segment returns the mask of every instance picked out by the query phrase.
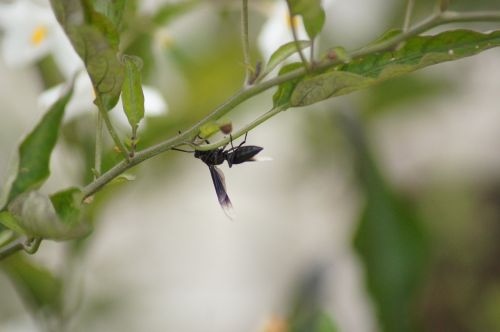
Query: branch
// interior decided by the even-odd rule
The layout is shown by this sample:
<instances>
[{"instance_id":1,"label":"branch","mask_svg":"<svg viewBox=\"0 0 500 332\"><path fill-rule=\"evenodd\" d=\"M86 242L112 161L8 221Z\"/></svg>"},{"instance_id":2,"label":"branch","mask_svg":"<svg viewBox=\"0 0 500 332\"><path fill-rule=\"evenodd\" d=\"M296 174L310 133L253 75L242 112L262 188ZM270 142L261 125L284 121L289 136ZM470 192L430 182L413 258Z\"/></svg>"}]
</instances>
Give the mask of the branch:
<instances>
[{"instance_id":1,"label":"branch","mask_svg":"<svg viewBox=\"0 0 500 332\"><path fill-rule=\"evenodd\" d=\"M201 126L209 122L217 120L248 99L274 86L303 77L309 72L303 67L241 90L235 94L200 121L184 132L163 142L138 152L134 157L119 163L82 189L85 198L95 193L116 177L128 169L140 163L172 148L193 141L198 134ZM350 58L358 58L366 55L391 49L407 39L420 34L437 26L457 22L469 22L500 21L500 11L493 11L489 12L475 12L465 13L449 12L437 13L403 33L378 44L372 45L349 53ZM277 109L272 110L253 122L237 133L236 137L253 128L281 111ZM327 60L309 69L313 72L318 72L340 64L342 60ZM194 147L199 150L210 150L228 143L226 138L214 144L198 146Z\"/></svg>"}]
</instances>

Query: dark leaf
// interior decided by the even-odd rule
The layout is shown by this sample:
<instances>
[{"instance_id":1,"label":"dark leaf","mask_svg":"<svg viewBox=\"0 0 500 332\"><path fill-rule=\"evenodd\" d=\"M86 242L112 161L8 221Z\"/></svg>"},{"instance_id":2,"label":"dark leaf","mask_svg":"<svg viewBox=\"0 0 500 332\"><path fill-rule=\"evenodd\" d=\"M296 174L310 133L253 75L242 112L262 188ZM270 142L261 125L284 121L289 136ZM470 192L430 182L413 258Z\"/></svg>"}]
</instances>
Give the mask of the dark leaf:
<instances>
[{"instance_id":1,"label":"dark leaf","mask_svg":"<svg viewBox=\"0 0 500 332\"><path fill-rule=\"evenodd\" d=\"M360 218L357 231L355 232L354 245L365 268L366 283L375 303L382 330L388 332L402 332L415 330L415 316L416 294L422 281L428 250L427 243L422 225L415 210L393 191L379 171L361 128L354 118L343 115L343 129L350 143L361 189L365 197L366 203Z\"/></svg>"},{"instance_id":2,"label":"dark leaf","mask_svg":"<svg viewBox=\"0 0 500 332\"><path fill-rule=\"evenodd\" d=\"M62 309L62 282L59 278L55 276L49 271L31 262L25 257L19 254L3 260L0 265L12 281L25 301L35 312L40 313L47 311L54 313L60 313Z\"/></svg>"}]
</instances>

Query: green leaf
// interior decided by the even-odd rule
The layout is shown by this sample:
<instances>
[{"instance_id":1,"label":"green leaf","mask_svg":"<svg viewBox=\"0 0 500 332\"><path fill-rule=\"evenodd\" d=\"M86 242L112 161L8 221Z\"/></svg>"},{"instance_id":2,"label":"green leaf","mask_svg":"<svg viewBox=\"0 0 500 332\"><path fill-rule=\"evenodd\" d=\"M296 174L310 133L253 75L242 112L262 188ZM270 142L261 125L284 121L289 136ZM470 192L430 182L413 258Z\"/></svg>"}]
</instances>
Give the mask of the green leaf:
<instances>
[{"instance_id":1,"label":"green leaf","mask_svg":"<svg viewBox=\"0 0 500 332\"><path fill-rule=\"evenodd\" d=\"M272 54L265 68L265 69L261 75L262 77L268 74L282 62L290 56L297 52L297 47L296 42L292 41L281 46ZM311 45L311 41L298 41L300 50L305 49Z\"/></svg>"},{"instance_id":2,"label":"green leaf","mask_svg":"<svg viewBox=\"0 0 500 332\"><path fill-rule=\"evenodd\" d=\"M26 231L21 227L19 223L13 215L7 211L3 211L1 212L0 213L0 224L13 231L19 234L26 234Z\"/></svg>"},{"instance_id":3,"label":"green leaf","mask_svg":"<svg viewBox=\"0 0 500 332\"><path fill-rule=\"evenodd\" d=\"M117 177L113 179L110 183L111 184L120 184L126 182L135 181L136 177L135 175L126 173L122 173Z\"/></svg>"},{"instance_id":4,"label":"green leaf","mask_svg":"<svg viewBox=\"0 0 500 332\"><path fill-rule=\"evenodd\" d=\"M124 69L117 57L117 52L97 28L87 25L82 26L77 26L68 28L67 32L75 49L84 62L95 91L103 100L104 107L108 110L115 106L118 101L124 78Z\"/></svg>"},{"instance_id":5,"label":"green leaf","mask_svg":"<svg viewBox=\"0 0 500 332\"><path fill-rule=\"evenodd\" d=\"M125 55L122 59L125 69L125 79L122 88L122 101L125 113L132 128L134 135L134 137L139 123L144 118L144 97L142 87L141 71L142 63L141 59L137 57Z\"/></svg>"},{"instance_id":6,"label":"green leaf","mask_svg":"<svg viewBox=\"0 0 500 332\"><path fill-rule=\"evenodd\" d=\"M351 117L345 115L341 118L344 132L348 139L353 155L361 190L365 197L366 202L361 215L354 239L354 246L360 257L365 269L365 278L369 292L373 298L383 332L397 332L414 331L416 298L417 292L422 282L428 250L427 242L423 228L416 211L391 189L379 170L363 132L358 122Z\"/></svg>"},{"instance_id":7,"label":"green leaf","mask_svg":"<svg viewBox=\"0 0 500 332\"><path fill-rule=\"evenodd\" d=\"M360 58L334 68L322 73L306 77L298 83L290 99L291 106L305 106L329 98L346 94L413 71L435 64L447 61L452 61L477 54L483 51L500 45L500 30L486 34L467 30L456 30L444 32L433 36L418 36L408 39L402 48L396 51L386 51Z\"/></svg>"},{"instance_id":8,"label":"green leaf","mask_svg":"<svg viewBox=\"0 0 500 332\"><path fill-rule=\"evenodd\" d=\"M290 99L294 90L296 86L299 81L299 79L295 80L289 81L280 85L277 90L273 96L273 108L281 107L285 108L289 107L290 103ZM295 62L297 63L292 63L282 67L278 75L279 76L303 67L303 63Z\"/></svg>"},{"instance_id":9,"label":"green leaf","mask_svg":"<svg viewBox=\"0 0 500 332\"><path fill-rule=\"evenodd\" d=\"M105 108L109 111L118 101L124 78L124 70L122 65L117 56L118 50L118 33L112 22L105 16L94 9L92 3L88 0L83 1L83 8L80 1L74 0L50 0L57 18L67 35L75 50L83 61L93 85L95 92L102 100Z\"/></svg>"},{"instance_id":10,"label":"green leaf","mask_svg":"<svg viewBox=\"0 0 500 332\"><path fill-rule=\"evenodd\" d=\"M81 225L80 224L82 203L83 199L83 194L80 189L76 188L70 188L63 191L53 194L50 199L55 210L61 222L69 226L73 227Z\"/></svg>"},{"instance_id":11,"label":"green leaf","mask_svg":"<svg viewBox=\"0 0 500 332\"><path fill-rule=\"evenodd\" d=\"M61 279L55 276L48 270L35 264L22 255L15 255L3 260L0 265L12 281L25 302L37 313L48 311L54 313L60 313L63 309L62 305L63 293L63 287Z\"/></svg>"},{"instance_id":12,"label":"green leaf","mask_svg":"<svg viewBox=\"0 0 500 332\"><path fill-rule=\"evenodd\" d=\"M58 136L60 127L66 106L72 95L73 85L68 90L49 110L43 117L39 123L23 141L20 146L18 152L19 159L16 176L9 191L8 202L12 201L18 195L26 191L39 188L43 184L50 174L49 165L51 153L55 146Z\"/></svg>"},{"instance_id":13,"label":"green leaf","mask_svg":"<svg viewBox=\"0 0 500 332\"><path fill-rule=\"evenodd\" d=\"M76 188L72 188L55 194L51 198L37 191L32 191L21 194L8 206L8 211L11 213L28 236L38 238L58 240L65 240L83 237L91 230L88 224L81 222L80 213L82 197L81 191Z\"/></svg>"},{"instance_id":14,"label":"green leaf","mask_svg":"<svg viewBox=\"0 0 500 332\"><path fill-rule=\"evenodd\" d=\"M323 7L322 9L321 0L289 0L291 8L291 15L301 15L303 20L305 29L309 37L313 39L320 33L323 27L325 20L325 13Z\"/></svg>"}]
</instances>

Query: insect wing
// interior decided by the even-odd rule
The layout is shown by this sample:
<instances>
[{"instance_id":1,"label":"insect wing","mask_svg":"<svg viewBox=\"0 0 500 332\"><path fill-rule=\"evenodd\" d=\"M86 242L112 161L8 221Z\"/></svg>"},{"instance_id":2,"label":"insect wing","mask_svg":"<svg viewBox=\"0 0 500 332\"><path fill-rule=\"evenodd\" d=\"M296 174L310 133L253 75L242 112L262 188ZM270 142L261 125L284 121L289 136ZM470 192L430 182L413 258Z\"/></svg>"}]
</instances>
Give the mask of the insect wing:
<instances>
[{"instance_id":1,"label":"insect wing","mask_svg":"<svg viewBox=\"0 0 500 332\"><path fill-rule=\"evenodd\" d=\"M215 189L219 202L223 210L227 216L231 219L235 218L234 217L233 207L229 198L226 191L225 180L224 176L221 170L214 166L209 166L209 168Z\"/></svg>"},{"instance_id":2,"label":"insect wing","mask_svg":"<svg viewBox=\"0 0 500 332\"><path fill-rule=\"evenodd\" d=\"M255 157L259 152L263 150L263 148L258 146L244 146L242 147L238 147L236 148L232 151L228 153L227 158L228 163L230 166L234 164L239 164L250 161L255 161Z\"/></svg>"}]
</instances>

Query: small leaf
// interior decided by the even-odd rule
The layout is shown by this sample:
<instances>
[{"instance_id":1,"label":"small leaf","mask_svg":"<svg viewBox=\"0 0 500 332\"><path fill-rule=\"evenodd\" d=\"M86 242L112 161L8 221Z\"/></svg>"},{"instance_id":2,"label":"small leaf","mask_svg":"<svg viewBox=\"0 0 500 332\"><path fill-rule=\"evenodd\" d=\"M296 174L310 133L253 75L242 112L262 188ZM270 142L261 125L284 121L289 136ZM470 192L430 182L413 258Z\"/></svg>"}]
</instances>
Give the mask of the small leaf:
<instances>
[{"instance_id":1,"label":"small leaf","mask_svg":"<svg viewBox=\"0 0 500 332\"><path fill-rule=\"evenodd\" d=\"M297 52L297 44L293 41L281 46L272 54L266 66L266 67L261 76L265 76L268 74L282 62L292 55ZM301 50L306 48L311 45L311 41L299 41L299 47Z\"/></svg>"},{"instance_id":2,"label":"small leaf","mask_svg":"<svg viewBox=\"0 0 500 332\"><path fill-rule=\"evenodd\" d=\"M18 224L24 229L26 234L31 237L59 240L65 240L79 238L87 234L90 230L90 226L81 222L80 211L82 196L80 189L72 188L49 197L37 191L32 191L21 194L8 206L8 211L18 220Z\"/></svg>"},{"instance_id":3,"label":"small leaf","mask_svg":"<svg viewBox=\"0 0 500 332\"><path fill-rule=\"evenodd\" d=\"M122 101L125 113L134 133L134 137L139 123L144 117L144 96L142 88L141 70L142 62L140 58L126 55L122 57L125 69L125 79L122 88Z\"/></svg>"},{"instance_id":4,"label":"small leaf","mask_svg":"<svg viewBox=\"0 0 500 332\"><path fill-rule=\"evenodd\" d=\"M346 50L342 47L335 47L329 51L328 56L330 58L337 59L343 62L347 63L351 61L352 60Z\"/></svg>"},{"instance_id":5,"label":"small leaf","mask_svg":"<svg viewBox=\"0 0 500 332\"><path fill-rule=\"evenodd\" d=\"M134 181L136 178L136 176L132 174L122 173L124 174L121 174L110 182L112 184L118 184L126 182Z\"/></svg>"},{"instance_id":6,"label":"small leaf","mask_svg":"<svg viewBox=\"0 0 500 332\"><path fill-rule=\"evenodd\" d=\"M208 138L213 135L220 131L220 124L215 121L211 121L201 126L200 129L199 136L202 138Z\"/></svg>"},{"instance_id":7,"label":"small leaf","mask_svg":"<svg viewBox=\"0 0 500 332\"><path fill-rule=\"evenodd\" d=\"M291 14L294 15L301 15L303 20L305 29L309 37L313 39L320 33L323 27L325 20L325 13L323 7L322 9L321 0L289 0L292 11Z\"/></svg>"},{"instance_id":8,"label":"small leaf","mask_svg":"<svg viewBox=\"0 0 500 332\"><path fill-rule=\"evenodd\" d=\"M296 86L300 79L296 79L298 80L289 81L282 84L278 87L278 89L273 96L273 108L281 107L285 108L290 105L290 99L294 90ZM282 75L297 69L303 67L303 63L293 63L282 67L280 71L278 76Z\"/></svg>"},{"instance_id":9,"label":"small leaf","mask_svg":"<svg viewBox=\"0 0 500 332\"><path fill-rule=\"evenodd\" d=\"M22 255L15 255L3 260L0 266L7 274L18 290L23 299L33 311L39 313L44 311L48 311L54 313L60 313L63 309L62 305L63 293L62 281L51 273L50 271L35 264Z\"/></svg>"},{"instance_id":10,"label":"small leaf","mask_svg":"<svg viewBox=\"0 0 500 332\"><path fill-rule=\"evenodd\" d=\"M418 36L408 39L402 48L396 51L387 51L369 55L362 58L355 59L346 64L340 65L323 73L308 76L298 83L292 94L290 101L290 106L305 106L332 97L342 95L367 87L388 79L412 72L425 67L442 62L455 60L474 55L483 51L500 45L500 30L486 34L468 30L456 30L444 32L434 36Z\"/></svg>"},{"instance_id":11,"label":"small leaf","mask_svg":"<svg viewBox=\"0 0 500 332\"><path fill-rule=\"evenodd\" d=\"M7 211L3 211L1 212L0 213L0 224L13 231L19 234L26 234L26 232L19 224L19 223L13 215Z\"/></svg>"},{"instance_id":12,"label":"small leaf","mask_svg":"<svg viewBox=\"0 0 500 332\"><path fill-rule=\"evenodd\" d=\"M50 174L49 165L51 153L55 146L58 136L60 127L66 106L72 95L73 87L71 85L67 92L51 107L38 124L32 131L23 141L20 146L18 152L19 161L17 169L17 174L12 184L8 197L8 202L12 201L16 196L28 190L37 189L43 184Z\"/></svg>"}]
</instances>

